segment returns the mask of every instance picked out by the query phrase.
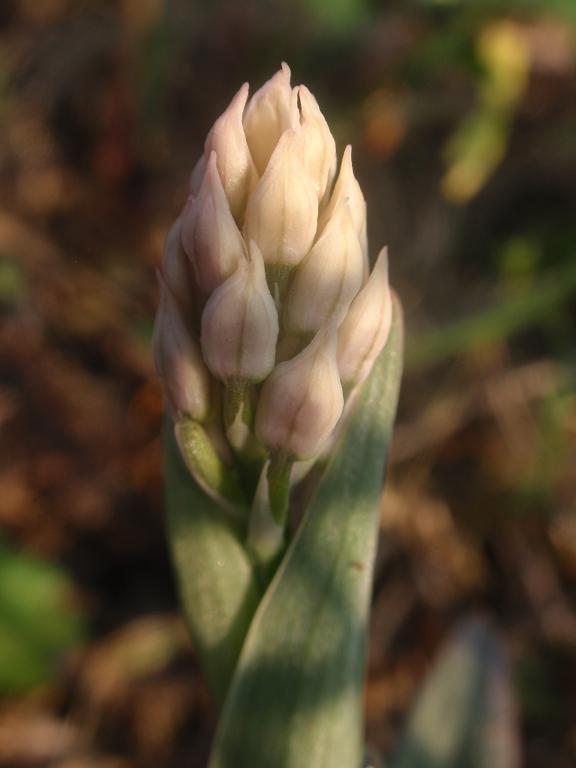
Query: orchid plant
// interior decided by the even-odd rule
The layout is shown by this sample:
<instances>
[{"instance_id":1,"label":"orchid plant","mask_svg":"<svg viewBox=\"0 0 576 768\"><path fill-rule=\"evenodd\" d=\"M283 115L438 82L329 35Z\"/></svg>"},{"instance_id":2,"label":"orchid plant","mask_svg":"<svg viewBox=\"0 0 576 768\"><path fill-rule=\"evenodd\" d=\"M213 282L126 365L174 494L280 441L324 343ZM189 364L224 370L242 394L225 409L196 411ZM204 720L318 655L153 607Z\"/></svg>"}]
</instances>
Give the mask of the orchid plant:
<instances>
[{"instance_id":1,"label":"orchid plant","mask_svg":"<svg viewBox=\"0 0 576 768\"><path fill-rule=\"evenodd\" d=\"M191 175L189 196L168 237L159 278L161 299L155 325L154 355L166 398L166 494L170 541L184 609L198 656L221 714L209 768L359 768L363 753L362 699L367 625L378 525L379 500L397 400L402 360L402 324L399 306L389 287L386 248L371 262L368 245L365 200L353 170L351 148L347 147L338 166L335 141L313 94L303 85L294 87L286 64L248 100L248 84L243 85L208 134L203 153Z\"/></svg>"}]
</instances>

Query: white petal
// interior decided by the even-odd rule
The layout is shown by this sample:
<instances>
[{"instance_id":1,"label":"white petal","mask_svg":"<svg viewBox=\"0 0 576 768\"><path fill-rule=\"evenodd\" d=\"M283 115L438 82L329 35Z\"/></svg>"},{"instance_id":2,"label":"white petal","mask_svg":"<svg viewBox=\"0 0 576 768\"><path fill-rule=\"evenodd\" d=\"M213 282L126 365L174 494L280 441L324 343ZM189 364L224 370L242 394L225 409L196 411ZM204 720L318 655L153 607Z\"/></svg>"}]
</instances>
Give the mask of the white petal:
<instances>
[{"instance_id":1,"label":"white petal","mask_svg":"<svg viewBox=\"0 0 576 768\"><path fill-rule=\"evenodd\" d=\"M339 330L338 337L338 366L343 384L353 384L362 381L369 373L374 362L383 348L389 335L392 317L392 307L388 279L388 260L387 251L385 247L380 253L369 279L351 304L349 311Z\"/></svg>"},{"instance_id":2,"label":"white petal","mask_svg":"<svg viewBox=\"0 0 576 768\"><path fill-rule=\"evenodd\" d=\"M246 82L234 97L226 110L216 121L207 138L205 145L205 155L208 159L212 151L216 151L218 168L231 211L236 220L240 220L243 214L247 197L256 181L256 171L245 136L242 118L248 95L249 86Z\"/></svg>"},{"instance_id":3,"label":"white petal","mask_svg":"<svg viewBox=\"0 0 576 768\"><path fill-rule=\"evenodd\" d=\"M309 458L317 454L332 432L340 417L343 409L343 394L336 362L336 338L334 329L323 329L302 352L292 359L279 364L265 382L260 395L256 416L256 433L259 439L272 450L281 450L298 459Z\"/></svg>"},{"instance_id":4,"label":"white petal","mask_svg":"<svg viewBox=\"0 0 576 768\"><path fill-rule=\"evenodd\" d=\"M184 248L192 262L198 286L204 293L209 294L229 276L233 273L244 254L245 249L242 237L233 218L217 167L216 152L211 152L202 185L197 198L189 201L182 215L182 240Z\"/></svg>"},{"instance_id":5,"label":"white petal","mask_svg":"<svg viewBox=\"0 0 576 768\"><path fill-rule=\"evenodd\" d=\"M364 269L363 255L353 224L348 203L345 199L340 203L322 234L316 242L309 253L295 271L286 301L285 319L287 329L295 333L304 333L315 332L331 321L340 324L349 308L350 304L362 285Z\"/></svg>"},{"instance_id":6,"label":"white petal","mask_svg":"<svg viewBox=\"0 0 576 768\"><path fill-rule=\"evenodd\" d=\"M276 307L267 285L262 256L253 242L250 248L250 260L242 260L234 273L215 291L206 304L202 317L201 345L205 361L214 376L224 382L234 379L242 379L257 383L267 377L274 365L278 332L278 317Z\"/></svg>"},{"instance_id":7,"label":"white petal","mask_svg":"<svg viewBox=\"0 0 576 768\"><path fill-rule=\"evenodd\" d=\"M313 180L319 199L322 200L335 175L337 160L335 142L325 119L314 96L304 85L299 85L298 92L301 106L302 142L302 154L303 164Z\"/></svg>"},{"instance_id":8,"label":"white petal","mask_svg":"<svg viewBox=\"0 0 576 768\"><path fill-rule=\"evenodd\" d=\"M353 222L364 253L367 259L366 209L366 203L359 184L355 177L352 164L352 151L349 144L345 149L341 163L340 171L330 199L326 207L319 214L319 233L324 229L333 213L342 200L348 198Z\"/></svg>"},{"instance_id":9,"label":"white petal","mask_svg":"<svg viewBox=\"0 0 576 768\"><path fill-rule=\"evenodd\" d=\"M244 127L248 145L259 175L263 174L276 145L282 134L291 124L291 102L292 90L290 84L291 73L289 67L283 62L281 69L253 95L248 103L244 119Z\"/></svg>"},{"instance_id":10,"label":"white petal","mask_svg":"<svg viewBox=\"0 0 576 768\"><path fill-rule=\"evenodd\" d=\"M248 201L244 229L246 239L255 241L262 252L266 264L277 264L293 267L299 263L310 249L316 232L318 204L315 189L298 156L296 144L298 139L297 132L289 128L282 136L271 158L265 173Z\"/></svg>"},{"instance_id":11,"label":"white petal","mask_svg":"<svg viewBox=\"0 0 576 768\"><path fill-rule=\"evenodd\" d=\"M164 280L160 276L161 299L155 321L153 341L153 352L157 372L162 381L167 399L175 417L186 415L198 421L204 420L208 412L210 399L210 378L201 356L199 348L186 327L176 302Z\"/></svg>"}]
</instances>

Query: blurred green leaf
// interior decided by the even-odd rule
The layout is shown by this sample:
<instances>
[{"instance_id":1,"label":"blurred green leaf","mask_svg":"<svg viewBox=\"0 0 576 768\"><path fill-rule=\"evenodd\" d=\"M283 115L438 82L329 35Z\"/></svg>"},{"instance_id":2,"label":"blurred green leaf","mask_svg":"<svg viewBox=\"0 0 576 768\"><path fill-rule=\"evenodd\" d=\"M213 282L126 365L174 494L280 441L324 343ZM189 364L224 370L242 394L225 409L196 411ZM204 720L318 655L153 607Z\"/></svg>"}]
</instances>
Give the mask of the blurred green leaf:
<instances>
[{"instance_id":1,"label":"blurred green leaf","mask_svg":"<svg viewBox=\"0 0 576 768\"><path fill-rule=\"evenodd\" d=\"M542 249L538 239L533 236L520 235L510 239L503 243L499 253L499 271L504 280L507 281L534 277L541 258Z\"/></svg>"},{"instance_id":2,"label":"blurred green leaf","mask_svg":"<svg viewBox=\"0 0 576 768\"><path fill-rule=\"evenodd\" d=\"M518 13L534 15L543 14L549 17L553 15L570 22L576 23L576 4L571 0L507 0L505 6L501 0L418 0L417 4L423 6L447 6L461 13L470 14L475 14L479 12L490 13L502 13L509 14Z\"/></svg>"},{"instance_id":3,"label":"blurred green leaf","mask_svg":"<svg viewBox=\"0 0 576 768\"><path fill-rule=\"evenodd\" d=\"M293 768L331 766L358 768L362 754L362 693L365 662L366 626L378 523L379 497L395 413L402 362L402 325L400 311L396 305L392 334L374 369L359 394L348 425L331 456L313 500L287 554L260 605L249 631L227 699L210 764L211 768Z\"/></svg>"},{"instance_id":4,"label":"blurred green leaf","mask_svg":"<svg viewBox=\"0 0 576 768\"><path fill-rule=\"evenodd\" d=\"M21 302L25 296L27 287L24 273L20 266L13 259L0 256L0 304L15 305Z\"/></svg>"},{"instance_id":5,"label":"blurred green leaf","mask_svg":"<svg viewBox=\"0 0 576 768\"><path fill-rule=\"evenodd\" d=\"M303 0L303 4L306 10L313 19L331 29L337 31L349 29L350 26L359 25L367 15L366 0Z\"/></svg>"},{"instance_id":6,"label":"blurred green leaf","mask_svg":"<svg viewBox=\"0 0 576 768\"><path fill-rule=\"evenodd\" d=\"M80 614L74 605L72 587L64 573L54 565L11 550L5 544L0 542L0 691L7 693L18 693L50 679L56 664L64 652L80 641L83 633L83 624Z\"/></svg>"},{"instance_id":7,"label":"blurred green leaf","mask_svg":"<svg viewBox=\"0 0 576 768\"><path fill-rule=\"evenodd\" d=\"M500 340L530 326L544 322L554 312L576 294L576 263L569 263L566 267L553 273L540 276L536 285L519 290L512 296L483 311L443 328L424 333L413 338L407 350L407 365L413 369L437 363L466 350L471 347Z\"/></svg>"},{"instance_id":8,"label":"blurred green leaf","mask_svg":"<svg viewBox=\"0 0 576 768\"><path fill-rule=\"evenodd\" d=\"M409 721L393 768L516 768L520 765L518 732L510 672L506 656L497 637L483 619L472 619L462 624L444 648L432 669L419 696Z\"/></svg>"},{"instance_id":9,"label":"blurred green leaf","mask_svg":"<svg viewBox=\"0 0 576 768\"><path fill-rule=\"evenodd\" d=\"M442 184L443 193L447 199L457 203L464 203L476 195L493 173L506 153L514 112L526 88L530 67L530 51L525 31L520 25L508 20L498 20L484 26L477 33L476 46L478 59L482 67L482 76L479 82L479 103L475 110L466 117L450 139L445 150L447 168Z\"/></svg>"}]
</instances>

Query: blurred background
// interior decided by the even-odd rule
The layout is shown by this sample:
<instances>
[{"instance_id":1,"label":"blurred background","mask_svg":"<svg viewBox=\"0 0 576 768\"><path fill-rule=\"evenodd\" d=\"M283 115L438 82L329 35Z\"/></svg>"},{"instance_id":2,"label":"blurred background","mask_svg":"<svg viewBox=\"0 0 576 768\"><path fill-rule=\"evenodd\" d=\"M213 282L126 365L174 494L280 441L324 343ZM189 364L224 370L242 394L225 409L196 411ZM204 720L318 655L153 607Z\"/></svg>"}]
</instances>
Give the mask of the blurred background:
<instances>
[{"instance_id":1,"label":"blurred background","mask_svg":"<svg viewBox=\"0 0 576 768\"><path fill-rule=\"evenodd\" d=\"M163 531L160 427L162 404L148 349L156 298L155 273L167 229L185 201L187 180L210 126L245 79L256 89L286 60L296 83L303 82L316 94L341 149L352 142L356 172L367 197L372 257L384 242L390 245L392 282L404 302L408 332L406 370L387 489L383 497L366 704L369 743L378 754L392 755L416 696L439 651L458 622L472 616L487 622L510 661L508 737L520 745L527 768L566 768L576 765L576 8L575 0L299 0L0 0L0 765L18 768L132 768L203 766L216 719L179 614Z\"/></svg>"}]
</instances>

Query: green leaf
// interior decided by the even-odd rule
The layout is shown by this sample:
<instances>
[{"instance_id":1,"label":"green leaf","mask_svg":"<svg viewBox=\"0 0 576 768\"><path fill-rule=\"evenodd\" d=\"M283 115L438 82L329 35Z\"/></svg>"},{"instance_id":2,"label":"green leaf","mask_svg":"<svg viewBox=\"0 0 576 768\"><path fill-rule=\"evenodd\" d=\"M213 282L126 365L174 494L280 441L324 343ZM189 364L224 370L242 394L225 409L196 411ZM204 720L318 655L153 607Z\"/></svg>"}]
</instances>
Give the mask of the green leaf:
<instances>
[{"instance_id":1,"label":"green leaf","mask_svg":"<svg viewBox=\"0 0 576 768\"><path fill-rule=\"evenodd\" d=\"M172 427L167 423L165 429L165 470L166 504L169 530L168 536L179 585L183 607L196 649L216 702L222 702L235 666L244 638L261 596L257 586L252 565L230 520L217 503L200 488L185 467L176 444Z\"/></svg>"},{"instance_id":2,"label":"green leaf","mask_svg":"<svg viewBox=\"0 0 576 768\"><path fill-rule=\"evenodd\" d=\"M49 680L61 656L82 639L82 619L74 604L72 587L65 574L57 566L14 551L0 541L0 690L4 693L19 693Z\"/></svg>"},{"instance_id":3,"label":"green leaf","mask_svg":"<svg viewBox=\"0 0 576 768\"><path fill-rule=\"evenodd\" d=\"M385 462L396 408L402 356L402 323L397 304L391 336L371 375L361 389L349 423L331 457L304 520L251 625L225 705L209 768L304 768L359 768L362 754L362 692L365 662L366 628L378 524L378 510Z\"/></svg>"},{"instance_id":4,"label":"green leaf","mask_svg":"<svg viewBox=\"0 0 576 768\"><path fill-rule=\"evenodd\" d=\"M442 328L423 333L413 339L407 350L407 367L416 370L442 361L473 347L498 341L529 327L544 323L558 308L572 301L576 292L576 259L572 258L566 266L554 272L544 273L538 277L537 289L532 285L482 311Z\"/></svg>"},{"instance_id":5,"label":"green leaf","mask_svg":"<svg viewBox=\"0 0 576 768\"><path fill-rule=\"evenodd\" d=\"M517 725L508 662L498 638L485 621L477 618L469 620L460 625L437 659L422 690L408 724L394 768L517 768L520 764Z\"/></svg>"}]
</instances>

